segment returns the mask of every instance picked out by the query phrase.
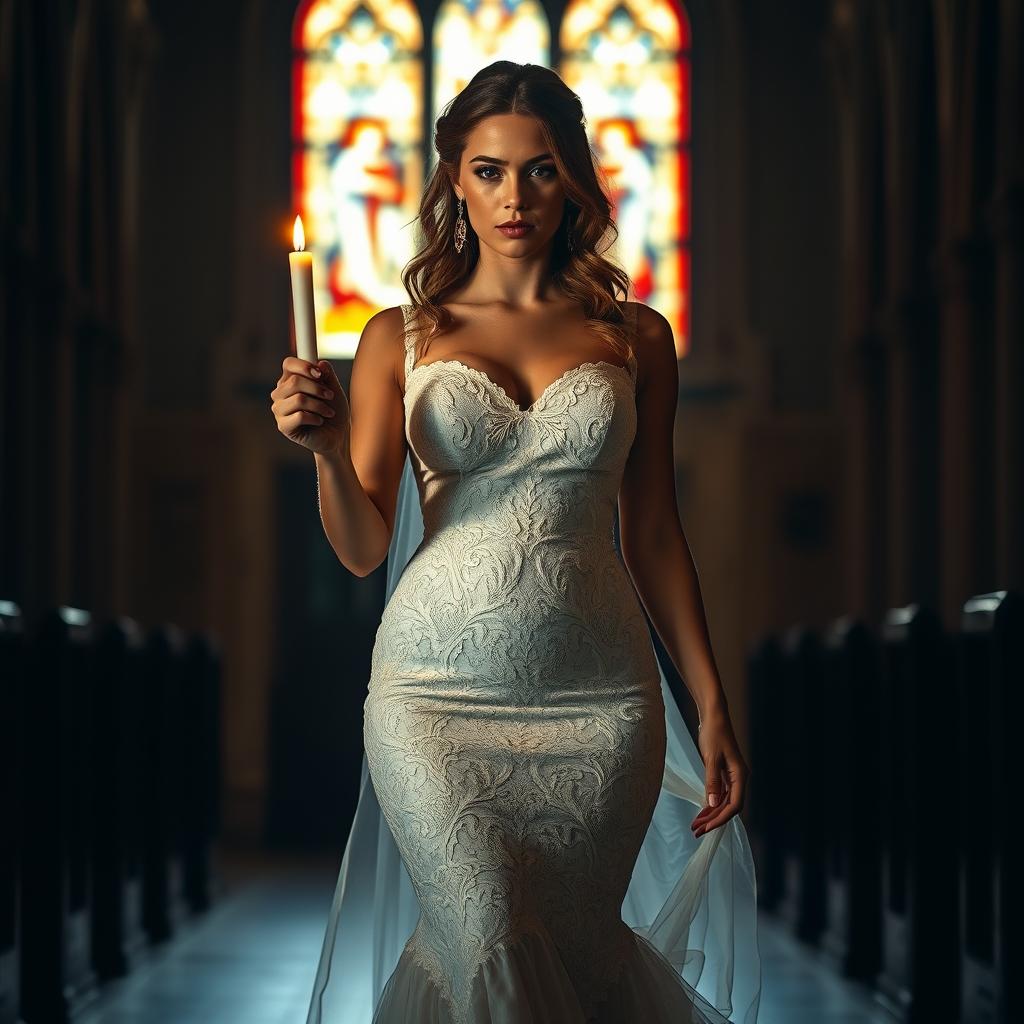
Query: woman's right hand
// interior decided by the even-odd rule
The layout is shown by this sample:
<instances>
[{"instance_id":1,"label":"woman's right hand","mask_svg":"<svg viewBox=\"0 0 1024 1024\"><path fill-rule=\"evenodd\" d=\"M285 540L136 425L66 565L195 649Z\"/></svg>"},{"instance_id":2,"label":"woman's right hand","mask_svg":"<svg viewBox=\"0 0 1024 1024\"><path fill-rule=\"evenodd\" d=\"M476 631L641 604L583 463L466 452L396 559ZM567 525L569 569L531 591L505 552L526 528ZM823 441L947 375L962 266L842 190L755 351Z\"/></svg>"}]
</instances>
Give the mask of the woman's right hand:
<instances>
[{"instance_id":1,"label":"woman's right hand","mask_svg":"<svg viewBox=\"0 0 1024 1024\"><path fill-rule=\"evenodd\" d=\"M315 453L329 454L339 451L349 441L350 411L348 400L329 361L323 359L314 364L291 355L282 361L282 375L270 396L272 400L271 408L279 430L285 437Z\"/></svg>"}]
</instances>

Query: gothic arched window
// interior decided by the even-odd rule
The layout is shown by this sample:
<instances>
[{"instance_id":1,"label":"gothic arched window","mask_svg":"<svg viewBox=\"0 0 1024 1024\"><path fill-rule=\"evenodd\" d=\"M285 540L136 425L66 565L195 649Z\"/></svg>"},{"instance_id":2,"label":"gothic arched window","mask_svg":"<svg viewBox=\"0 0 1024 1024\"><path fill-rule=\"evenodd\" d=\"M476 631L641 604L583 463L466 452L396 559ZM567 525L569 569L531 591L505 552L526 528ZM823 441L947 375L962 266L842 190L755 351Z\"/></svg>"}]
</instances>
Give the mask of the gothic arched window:
<instances>
[{"instance_id":1,"label":"gothic arched window","mask_svg":"<svg viewBox=\"0 0 1024 1024\"><path fill-rule=\"evenodd\" d=\"M566 9L560 32L562 59L560 75L582 99L592 145L612 190L619 237L609 253L634 278L636 298L658 309L672 324L681 358L690 348L690 33L687 15L680 6L664 0L575 0Z\"/></svg>"},{"instance_id":2,"label":"gothic arched window","mask_svg":"<svg viewBox=\"0 0 1024 1024\"><path fill-rule=\"evenodd\" d=\"M306 0L298 6L293 25L293 155L292 176L295 209L301 214L309 246L315 253L315 288L321 356L352 356L365 322L375 311L407 301L399 273L414 251L413 229L423 182L423 108L422 24L417 7L408 0Z\"/></svg>"}]
</instances>

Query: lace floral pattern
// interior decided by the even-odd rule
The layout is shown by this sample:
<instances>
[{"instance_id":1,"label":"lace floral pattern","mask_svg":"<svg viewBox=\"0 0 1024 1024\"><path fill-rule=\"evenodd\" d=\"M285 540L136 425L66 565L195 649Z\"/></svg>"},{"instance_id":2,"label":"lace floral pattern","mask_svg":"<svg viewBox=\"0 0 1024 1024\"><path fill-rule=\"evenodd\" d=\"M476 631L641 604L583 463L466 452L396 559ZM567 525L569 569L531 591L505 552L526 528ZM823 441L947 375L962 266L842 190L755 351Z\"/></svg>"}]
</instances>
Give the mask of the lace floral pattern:
<instances>
[{"instance_id":1,"label":"lace floral pattern","mask_svg":"<svg viewBox=\"0 0 1024 1024\"><path fill-rule=\"evenodd\" d=\"M554 947L589 1019L595 1019L638 938L620 919L621 904L661 786L665 752L665 723L658 669L641 607L613 543L614 510L623 469L636 431L635 363L587 362L566 370L525 410L481 371L452 359L414 365L411 338L406 335L406 430L423 508L424 537L388 601L374 642L369 692L364 707L364 743L372 783L418 897L421 917L392 978L412 969L429 977L453 1022L469 1024L481 997L482 967L499 951L531 939ZM389 981L373 1020L388 1021Z\"/></svg>"}]
</instances>

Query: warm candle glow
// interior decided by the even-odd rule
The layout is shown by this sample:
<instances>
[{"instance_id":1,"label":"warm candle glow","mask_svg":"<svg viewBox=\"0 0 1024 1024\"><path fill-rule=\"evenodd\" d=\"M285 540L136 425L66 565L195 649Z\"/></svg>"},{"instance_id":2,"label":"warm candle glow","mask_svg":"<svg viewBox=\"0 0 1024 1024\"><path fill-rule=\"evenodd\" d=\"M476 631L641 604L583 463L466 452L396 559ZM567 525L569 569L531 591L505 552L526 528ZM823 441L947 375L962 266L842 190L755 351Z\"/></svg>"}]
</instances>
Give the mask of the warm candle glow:
<instances>
[{"instance_id":1,"label":"warm candle glow","mask_svg":"<svg viewBox=\"0 0 1024 1024\"><path fill-rule=\"evenodd\" d=\"M305 244L305 239L301 216L297 215L295 219L293 231L293 246L295 250L300 251L304 250Z\"/></svg>"}]
</instances>

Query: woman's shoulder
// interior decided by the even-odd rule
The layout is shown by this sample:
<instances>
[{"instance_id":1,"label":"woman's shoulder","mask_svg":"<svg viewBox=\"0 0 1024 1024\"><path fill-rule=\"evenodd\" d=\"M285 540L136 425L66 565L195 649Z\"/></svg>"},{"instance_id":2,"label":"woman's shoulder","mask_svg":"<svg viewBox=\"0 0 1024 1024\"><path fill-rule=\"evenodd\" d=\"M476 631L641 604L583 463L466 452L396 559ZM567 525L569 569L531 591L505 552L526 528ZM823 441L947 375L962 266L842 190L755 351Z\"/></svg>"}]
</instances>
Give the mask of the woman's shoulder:
<instances>
[{"instance_id":1,"label":"woman's shoulder","mask_svg":"<svg viewBox=\"0 0 1024 1024\"><path fill-rule=\"evenodd\" d=\"M368 319L363 328L358 345L359 349L369 354L402 362L404 357L406 333L405 314L402 306L392 306L377 311Z\"/></svg>"},{"instance_id":2,"label":"woman's shoulder","mask_svg":"<svg viewBox=\"0 0 1024 1024\"><path fill-rule=\"evenodd\" d=\"M629 302L622 305L628 306L626 322L634 324L636 328L633 339L633 350L639 380L644 380L652 374L659 376L677 372L677 356L673 330L667 318L657 310L641 302Z\"/></svg>"},{"instance_id":3,"label":"woman's shoulder","mask_svg":"<svg viewBox=\"0 0 1024 1024\"><path fill-rule=\"evenodd\" d=\"M372 327L376 330L383 328L390 328L403 323L408 306L404 304L384 308L379 310L370 316L365 327Z\"/></svg>"},{"instance_id":4,"label":"woman's shoulder","mask_svg":"<svg viewBox=\"0 0 1024 1024\"><path fill-rule=\"evenodd\" d=\"M392 339L403 334L406 320L406 307L400 305L383 308L370 316L363 328L363 336L369 338ZM388 341L382 340L380 344L388 344Z\"/></svg>"},{"instance_id":5,"label":"woman's shoulder","mask_svg":"<svg viewBox=\"0 0 1024 1024\"><path fill-rule=\"evenodd\" d=\"M648 331L664 330L666 327L670 328L668 320L656 309L642 302L636 301L624 301L620 303L628 322L632 320L641 329Z\"/></svg>"},{"instance_id":6,"label":"woman's shoulder","mask_svg":"<svg viewBox=\"0 0 1024 1024\"><path fill-rule=\"evenodd\" d=\"M622 303L626 324L635 327L634 343L638 349L662 348L669 347L674 350L674 338L671 325L665 316L653 307L641 302L628 301Z\"/></svg>"}]
</instances>

